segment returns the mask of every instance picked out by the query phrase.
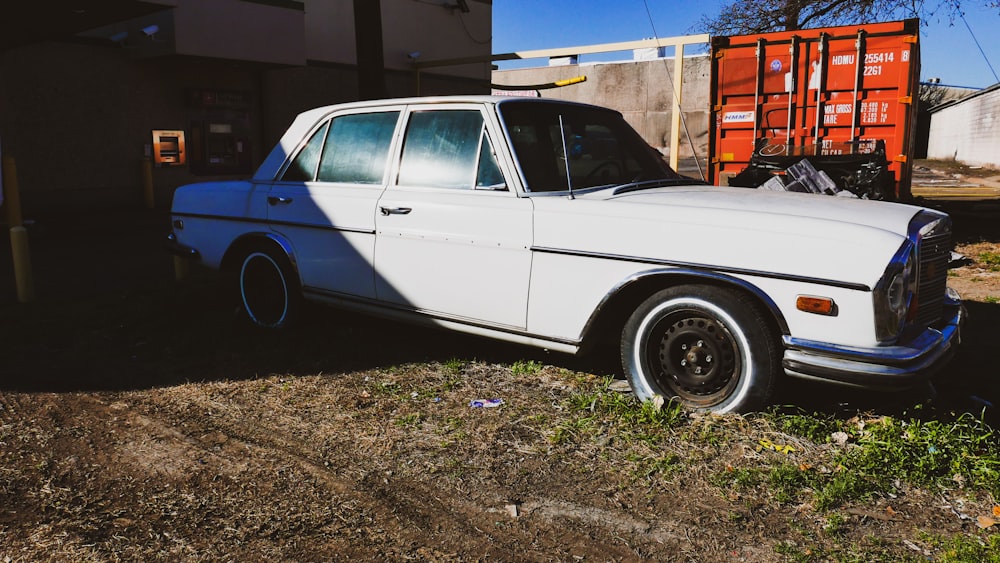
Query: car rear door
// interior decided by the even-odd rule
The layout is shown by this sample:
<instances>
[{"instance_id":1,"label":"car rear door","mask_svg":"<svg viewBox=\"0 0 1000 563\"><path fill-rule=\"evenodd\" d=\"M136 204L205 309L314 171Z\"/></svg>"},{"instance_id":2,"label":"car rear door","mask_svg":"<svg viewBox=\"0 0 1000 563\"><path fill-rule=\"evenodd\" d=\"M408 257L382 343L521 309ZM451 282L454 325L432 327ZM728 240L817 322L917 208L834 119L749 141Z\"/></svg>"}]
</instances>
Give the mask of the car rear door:
<instances>
[{"instance_id":1,"label":"car rear door","mask_svg":"<svg viewBox=\"0 0 1000 563\"><path fill-rule=\"evenodd\" d=\"M389 108L339 113L319 123L267 193L268 217L271 228L288 239L293 245L304 291L336 296L375 297L373 270L376 205L385 185L389 155L402 107Z\"/></svg>"}]
</instances>

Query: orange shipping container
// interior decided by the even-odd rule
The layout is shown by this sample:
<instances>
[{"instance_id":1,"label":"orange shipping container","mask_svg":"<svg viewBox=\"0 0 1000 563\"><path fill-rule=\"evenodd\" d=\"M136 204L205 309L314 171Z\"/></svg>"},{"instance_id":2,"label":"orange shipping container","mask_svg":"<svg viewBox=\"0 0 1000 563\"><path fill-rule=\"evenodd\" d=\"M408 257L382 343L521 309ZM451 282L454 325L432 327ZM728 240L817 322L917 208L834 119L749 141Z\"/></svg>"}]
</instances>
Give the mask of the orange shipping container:
<instances>
[{"instance_id":1,"label":"orange shipping container","mask_svg":"<svg viewBox=\"0 0 1000 563\"><path fill-rule=\"evenodd\" d=\"M806 157L820 170L826 169L841 189L880 173L886 199L909 199L919 74L919 19L893 22L713 38L710 137L710 182L725 185L754 161L765 159L793 163ZM885 159L881 173L868 170L854 178L846 176L851 167L867 160L856 155L873 155L884 147ZM776 169L770 169L771 174L782 174Z\"/></svg>"}]
</instances>

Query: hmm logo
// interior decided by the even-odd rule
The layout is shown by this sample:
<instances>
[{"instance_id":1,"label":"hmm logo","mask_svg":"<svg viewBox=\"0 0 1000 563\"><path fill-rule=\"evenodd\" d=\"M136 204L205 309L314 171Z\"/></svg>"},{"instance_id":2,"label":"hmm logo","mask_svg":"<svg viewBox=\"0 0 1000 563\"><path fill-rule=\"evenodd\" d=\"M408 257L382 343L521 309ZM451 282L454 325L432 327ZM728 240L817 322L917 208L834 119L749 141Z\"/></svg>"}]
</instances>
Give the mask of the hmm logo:
<instances>
[{"instance_id":1,"label":"hmm logo","mask_svg":"<svg viewBox=\"0 0 1000 563\"><path fill-rule=\"evenodd\" d=\"M755 113L754 111L743 111L741 112L725 112L723 115L723 123L754 123Z\"/></svg>"}]
</instances>

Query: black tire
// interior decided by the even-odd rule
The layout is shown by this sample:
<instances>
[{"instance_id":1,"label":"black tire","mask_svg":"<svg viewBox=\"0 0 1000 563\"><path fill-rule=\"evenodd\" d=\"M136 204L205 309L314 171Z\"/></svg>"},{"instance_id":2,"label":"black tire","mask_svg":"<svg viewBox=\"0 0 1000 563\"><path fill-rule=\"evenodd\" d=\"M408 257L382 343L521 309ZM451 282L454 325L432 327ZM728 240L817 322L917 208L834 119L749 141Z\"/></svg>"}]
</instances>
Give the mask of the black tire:
<instances>
[{"instance_id":1,"label":"black tire","mask_svg":"<svg viewBox=\"0 0 1000 563\"><path fill-rule=\"evenodd\" d=\"M276 250L265 248L256 248L249 251L240 262L237 272L237 288L240 307L247 320L254 326L267 329L280 329L288 327L296 321L301 299L300 284L286 256Z\"/></svg>"},{"instance_id":2,"label":"black tire","mask_svg":"<svg viewBox=\"0 0 1000 563\"><path fill-rule=\"evenodd\" d=\"M775 332L766 321L761 307L743 293L714 286L684 285L659 291L643 302L629 318L623 329L621 351L623 369L637 397L645 401L657 396L676 400L689 407L702 411L746 413L759 410L770 404L781 369L781 357Z\"/></svg>"}]
</instances>

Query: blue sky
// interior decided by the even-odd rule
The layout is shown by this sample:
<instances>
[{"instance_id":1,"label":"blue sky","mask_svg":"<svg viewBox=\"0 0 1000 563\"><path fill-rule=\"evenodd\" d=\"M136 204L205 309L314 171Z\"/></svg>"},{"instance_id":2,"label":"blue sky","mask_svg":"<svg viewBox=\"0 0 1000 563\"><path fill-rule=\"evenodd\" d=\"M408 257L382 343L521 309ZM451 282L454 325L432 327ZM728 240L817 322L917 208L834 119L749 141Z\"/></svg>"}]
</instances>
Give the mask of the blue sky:
<instances>
[{"instance_id":1,"label":"blue sky","mask_svg":"<svg viewBox=\"0 0 1000 563\"><path fill-rule=\"evenodd\" d=\"M495 0L493 4L493 53L500 53L637 40L652 37L654 33L643 0ZM921 34L921 79L939 78L942 84L977 87L985 87L998 83L962 20L956 20L951 26L946 18L928 18L923 22ZM648 0L656 34L662 37L686 35L702 15L718 13L721 2L717 0ZM974 7L975 2L967 2L965 18L996 71L1000 75L1000 9Z\"/></svg>"}]
</instances>

